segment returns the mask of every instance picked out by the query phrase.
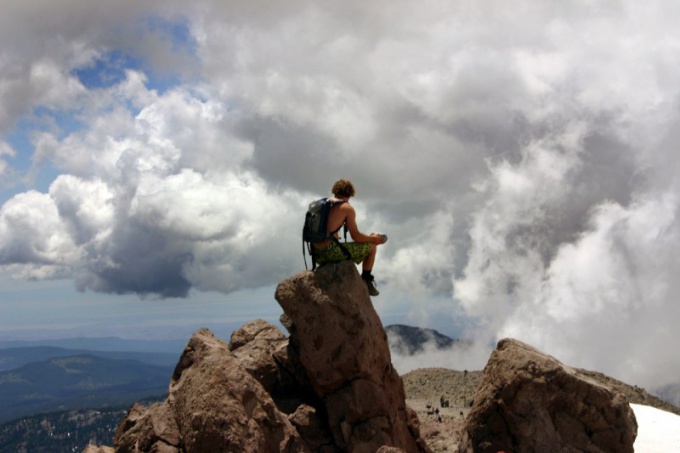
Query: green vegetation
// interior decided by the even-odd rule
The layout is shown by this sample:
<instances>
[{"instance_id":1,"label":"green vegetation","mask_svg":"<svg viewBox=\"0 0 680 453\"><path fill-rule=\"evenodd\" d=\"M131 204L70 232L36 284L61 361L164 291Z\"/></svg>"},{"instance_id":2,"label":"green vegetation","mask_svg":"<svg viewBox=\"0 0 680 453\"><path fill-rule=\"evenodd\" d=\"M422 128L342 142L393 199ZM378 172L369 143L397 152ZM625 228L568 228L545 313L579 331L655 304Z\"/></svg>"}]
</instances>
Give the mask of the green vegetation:
<instances>
[{"instance_id":1,"label":"green vegetation","mask_svg":"<svg viewBox=\"0 0 680 453\"><path fill-rule=\"evenodd\" d=\"M0 425L0 451L5 452L49 453L60 452L75 452L80 453L88 444L113 446L113 438L118 424L128 410L129 406L115 408L71 410L37 415L17 420ZM156 398L147 398L143 402L147 404L164 398L160 396Z\"/></svg>"},{"instance_id":2,"label":"green vegetation","mask_svg":"<svg viewBox=\"0 0 680 453\"><path fill-rule=\"evenodd\" d=\"M31 363L12 370L0 373L0 423L38 413L97 407L118 407L129 404L152 395L161 395L165 393L174 367L151 365L132 360L115 360L89 355L75 355L77 356L55 358L41 362Z\"/></svg>"}]
</instances>

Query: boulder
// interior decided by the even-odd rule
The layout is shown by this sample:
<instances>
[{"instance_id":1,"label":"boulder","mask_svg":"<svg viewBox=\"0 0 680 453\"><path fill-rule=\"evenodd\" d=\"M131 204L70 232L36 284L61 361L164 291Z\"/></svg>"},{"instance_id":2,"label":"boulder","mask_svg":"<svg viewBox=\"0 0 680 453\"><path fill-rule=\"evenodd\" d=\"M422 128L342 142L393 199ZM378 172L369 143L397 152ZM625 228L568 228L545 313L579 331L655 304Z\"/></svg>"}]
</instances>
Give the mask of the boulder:
<instances>
[{"instance_id":1,"label":"boulder","mask_svg":"<svg viewBox=\"0 0 680 453\"><path fill-rule=\"evenodd\" d=\"M340 453L336 447L331 433L328 428L327 422L317 409L306 404L301 404L294 413L289 416L289 419L295 427L312 451L322 453Z\"/></svg>"},{"instance_id":2,"label":"boulder","mask_svg":"<svg viewBox=\"0 0 680 453\"><path fill-rule=\"evenodd\" d=\"M406 407L402 380L393 367L385 331L372 305L366 286L353 263L346 261L321 267L315 272L303 272L278 284L275 297L283 309L287 319L287 327L291 334L290 345L297 348L299 359L311 387L326 409L329 426L338 449L349 452L374 452L383 446L397 447L407 452L429 451L413 423L413 417Z\"/></svg>"},{"instance_id":3,"label":"boulder","mask_svg":"<svg viewBox=\"0 0 680 453\"><path fill-rule=\"evenodd\" d=\"M193 335L182 355L173 375L166 401L143 411L135 406L120 424L114 441L118 452L152 451L157 452L266 452L309 452L308 447L286 416L278 410L273 400L263 387L230 352L227 344L216 338L208 329L201 329Z\"/></svg>"},{"instance_id":4,"label":"boulder","mask_svg":"<svg viewBox=\"0 0 680 453\"><path fill-rule=\"evenodd\" d=\"M284 334L276 327L264 320L258 319L246 324L231 334L229 349L232 354L251 375L270 393L274 391L281 380L279 366L275 360L275 356L279 350L287 348L288 342Z\"/></svg>"},{"instance_id":5,"label":"boulder","mask_svg":"<svg viewBox=\"0 0 680 453\"><path fill-rule=\"evenodd\" d=\"M165 402L153 404L149 409L139 404L134 404L125 418L119 424L114 439L119 453L131 453L139 451L150 451L168 453L178 453L180 445L180 431L174 419L172 408Z\"/></svg>"},{"instance_id":6,"label":"boulder","mask_svg":"<svg viewBox=\"0 0 680 453\"><path fill-rule=\"evenodd\" d=\"M459 446L459 452L566 452L601 452L632 453L637 431L637 423L626 397L578 375L576 371L562 364L557 360L517 340L505 339L500 341L485 367L480 383L474 398L474 404L465 422L463 437Z\"/></svg>"},{"instance_id":7,"label":"boulder","mask_svg":"<svg viewBox=\"0 0 680 453\"><path fill-rule=\"evenodd\" d=\"M260 383L273 399L279 410L287 414L291 414L296 411L299 406L304 404L318 406L318 400L309 389L309 383L294 348L290 348L288 338L275 326L264 320L257 319L246 324L232 333L229 345L229 349L233 355L249 373Z\"/></svg>"}]
</instances>

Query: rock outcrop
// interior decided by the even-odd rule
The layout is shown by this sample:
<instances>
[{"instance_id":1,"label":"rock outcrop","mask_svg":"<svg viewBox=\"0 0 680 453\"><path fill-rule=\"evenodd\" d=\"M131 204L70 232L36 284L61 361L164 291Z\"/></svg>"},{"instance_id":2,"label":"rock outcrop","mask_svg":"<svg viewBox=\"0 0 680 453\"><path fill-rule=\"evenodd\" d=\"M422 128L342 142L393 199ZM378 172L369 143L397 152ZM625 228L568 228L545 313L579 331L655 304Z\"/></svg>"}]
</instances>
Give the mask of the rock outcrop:
<instances>
[{"instance_id":1,"label":"rock outcrop","mask_svg":"<svg viewBox=\"0 0 680 453\"><path fill-rule=\"evenodd\" d=\"M632 453L637 431L637 422L627 400L623 394L615 393L593 381L588 380L555 359L517 340L505 339L500 341L485 367L480 384L474 397L474 404L466 420L459 452L466 452L575 452L603 452Z\"/></svg>"},{"instance_id":2,"label":"rock outcrop","mask_svg":"<svg viewBox=\"0 0 680 453\"><path fill-rule=\"evenodd\" d=\"M228 344L218 339L207 329L202 329L194 334L184 351L172 377L167 399L146 409L136 404L119 425L115 438L117 452L153 452L174 453L181 452L307 452L308 448L286 415L279 411L271 396L260 383L230 351Z\"/></svg>"},{"instance_id":3,"label":"rock outcrop","mask_svg":"<svg viewBox=\"0 0 680 453\"><path fill-rule=\"evenodd\" d=\"M365 285L352 262L319 268L316 272L303 272L281 283L277 288L276 297L285 312L281 320L291 334L288 338L276 327L262 320L252 321L233 333L228 344L218 339L207 328L196 332L187 345L173 374L166 399L147 408L136 404L120 423L114 441L117 452L232 452L247 453L308 452L330 453L339 452L373 453L377 451L417 453L430 451L420 436L417 415L406 406L402 381L392 366L385 332L372 305Z\"/></svg>"},{"instance_id":4,"label":"rock outcrop","mask_svg":"<svg viewBox=\"0 0 680 453\"><path fill-rule=\"evenodd\" d=\"M315 272L302 272L279 284L274 295L284 311L281 320L289 335L262 319L249 322L233 333L228 343L218 339L207 329L197 330L185 348L173 374L166 399L149 407L134 405L119 425L114 440L117 452L189 453L193 452L286 453L426 453L430 451L420 433L420 424L416 413L406 406L403 381L392 366L387 336L356 267L350 262L321 267ZM459 446L459 452L632 452L637 430L636 419L624 395L599 385L583 373L563 365L558 361L519 341L508 339L500 341L483 371Z\"/></svg>"},{"instance_id":5,"label":"rock outcrop","mask_svg":"<svg viewBox=\"0 0 680 453\"><path fill-rule=\"evenodd\" d=\"M420 437L417 416L406 406L402 380L393 367L385 331L373 307L364 284L354 265L349 262L343 262L336 265L327 265L314 272L302 273L278 285L275 296L286 314L291 336L291 346L295 348L310 385L317 397L323 402L334 441L341 451L363 452L372 453L384 446L400 448L407 452L427 451L427 447Z\"/></svg>"}]
</instances>

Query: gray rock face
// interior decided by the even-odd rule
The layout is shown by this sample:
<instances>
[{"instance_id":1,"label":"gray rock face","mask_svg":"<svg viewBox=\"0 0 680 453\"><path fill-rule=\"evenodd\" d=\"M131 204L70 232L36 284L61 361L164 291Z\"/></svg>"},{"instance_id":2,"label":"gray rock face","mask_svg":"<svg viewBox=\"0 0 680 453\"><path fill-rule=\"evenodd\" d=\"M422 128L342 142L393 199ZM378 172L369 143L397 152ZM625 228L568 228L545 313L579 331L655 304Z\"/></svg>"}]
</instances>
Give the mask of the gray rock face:
<instances>
[{"instance_id":1,"label":"gray rock face","mask_svg":"<svg viewBox=\"0 0 680 453\"><path fill-rule=\"evenodd\" d=\"M463 436L459 451L464 452L593 452L632 453L637 431L637 422L625 396L611 391L595 383L578 376L574 371L553 358L517 340L505 339L499 342L497 348L492 354L485 368L474 399L474 405L466 420Z\"/></svg>"},{"instance_id":2,"label":"gray rock face","mask_svg":"<svg viewBox=\"0 0 680 453\"><path fill-rule=\"evenodd\" d=\"M406 407L402 381L392 366L385 332L372 305L364 283L352 263L347 262L312 272L303 272L280 284L275 295L288 318L285 324L292 333L288 338L276 327L263 320L252 321L233 333L228 344L218 339L207 329L197 331L187 345L172 376L166 400L148 407L135 405L120 423L114 441L117 452L210 453L226 452L253 453L301 452L332 453L344 452L373 453L385 445L408 453L429 452L420 436L417 415Z\"/></svg>"}]
</instances>

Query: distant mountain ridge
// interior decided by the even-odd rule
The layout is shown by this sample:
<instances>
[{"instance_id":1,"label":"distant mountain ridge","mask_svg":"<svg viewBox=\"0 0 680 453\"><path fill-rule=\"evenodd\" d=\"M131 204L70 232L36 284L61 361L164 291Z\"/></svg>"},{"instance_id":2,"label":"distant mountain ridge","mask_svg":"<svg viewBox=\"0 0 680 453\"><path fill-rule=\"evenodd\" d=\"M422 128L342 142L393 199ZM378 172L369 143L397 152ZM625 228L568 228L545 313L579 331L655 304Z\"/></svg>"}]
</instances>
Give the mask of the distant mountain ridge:
<instances>
[{"instance_id":1,"label":"distant mountain ridge","mask_svg":"<svg viewBox=\"0 0 680 453\"><path fill-rule=\"evenodd\" d=\"M403 355L413 355L424 351L426 344L433 344L438 349L448 349L460 341L444 335L433 329L423 328L399 324L394 324L384 327L388 337L391 352Z\"/></svg>"},{"instance_id":2,"label":"distant mountain ridge","mask_svg":"<svg viewBox=\"0 0 680 453\"><path fill-rule=\"evenodd\" d=\"M167 390L167 383L175 367L152 365L134 360L123 360L111 359L88 354L81 354L63 357L55 357L48 360L26 364L15 369L0 373L0 423L32 414L70 409L115 406L129 404L152 395L164 395Z\"/></svg>"},{"instance_id":3,"label":"distant mountain ridge","mask_svg":"<svg viewBox=\"0 0 680 453\"><path fill-rule=\"evenodd\" d=\"M106 351L113 352L117 351L134 352L165 353L170 353L179 356L189 337L185 339L153 340L147 340L125 339L117 337L85 337L47 340L0 340L0 349L35 347L54 347L68 349L94 351Z\"/></svg>"},{"instance_id":4,"label":"distant mountain ridge","mask_svg":"<svg viewBox=\"0 0 680 453\"><path fill-rule=\"evenodd\" d=\"M166 366L173 366L179 357L180 352L172 353L134 352L124 351L96 351L81 349L69 349L47 346L33 346L29 347L24 347L0 349L0 372L7 371L35 362L40 362L55 358L89 354L108 359L117 360L134 360L151 365Z\"/></svg>"}]
</instances>

